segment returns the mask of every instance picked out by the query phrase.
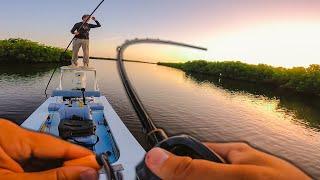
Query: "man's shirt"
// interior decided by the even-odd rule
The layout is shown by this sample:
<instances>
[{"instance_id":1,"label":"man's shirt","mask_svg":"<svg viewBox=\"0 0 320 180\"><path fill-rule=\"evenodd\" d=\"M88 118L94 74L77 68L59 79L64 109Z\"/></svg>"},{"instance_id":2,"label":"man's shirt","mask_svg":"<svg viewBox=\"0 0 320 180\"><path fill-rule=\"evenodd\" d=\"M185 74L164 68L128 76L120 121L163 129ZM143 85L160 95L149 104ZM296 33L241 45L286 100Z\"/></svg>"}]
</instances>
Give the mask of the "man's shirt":
<instances>
[{"instance_id":1,"label":"man's shirt","mask_svg":"<svg viewBox=\"0 0 320 180\"><path fill-rule=\"evenodd\" d=\"M76 23L71 30L71 33L74 34L75 34L75 30L76 31L80 33L74 37L76 38L81 39L89 39L89 32L91 28L94 28L101 27L101 25L96 19L96 25L92 24L85 23L81 28L81 26L83 22Z\"/></svg>"}]
</instances>

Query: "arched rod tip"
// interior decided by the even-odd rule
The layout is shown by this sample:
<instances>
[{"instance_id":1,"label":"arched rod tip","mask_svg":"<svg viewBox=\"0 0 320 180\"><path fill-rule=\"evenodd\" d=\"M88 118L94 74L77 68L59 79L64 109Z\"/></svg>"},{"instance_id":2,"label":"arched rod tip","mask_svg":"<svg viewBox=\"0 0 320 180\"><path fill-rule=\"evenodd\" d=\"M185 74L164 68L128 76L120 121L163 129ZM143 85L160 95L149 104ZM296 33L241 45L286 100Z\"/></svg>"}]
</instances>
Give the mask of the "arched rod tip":
<instances>
[{"instance_id":1,"label":"arched rod tip","mask_svg":"<svg viewBox=\"0 0 320 180\"><path fill-rule=\"evenodd\" d=\"M131 45L143 43L149 43L162 44L173 45L178 46L191 48L200 50L207 51L208 49L206 48L193 45L190 44L177 42L173 41L157 39L155 39L147 38L143 39L136 38L131 40L126 40L119 48L118 46L118 50L122 50Z\"/></svg>"}]
</instances>

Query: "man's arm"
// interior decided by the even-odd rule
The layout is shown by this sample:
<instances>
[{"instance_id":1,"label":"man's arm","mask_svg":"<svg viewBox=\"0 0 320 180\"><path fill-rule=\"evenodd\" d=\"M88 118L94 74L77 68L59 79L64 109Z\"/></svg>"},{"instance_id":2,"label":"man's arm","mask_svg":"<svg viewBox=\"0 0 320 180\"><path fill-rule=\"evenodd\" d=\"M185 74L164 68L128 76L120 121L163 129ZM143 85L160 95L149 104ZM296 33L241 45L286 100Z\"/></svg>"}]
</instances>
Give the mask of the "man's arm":
<instances>
[{"instance_id":1,"label":"man's arm","mask_svg":"<svg viewBox=\"0 0 320 180\"><path fill-rule=\"evenodd\" d=\"M96 25L92 24L89 24L90 28L94 28L101 27L101 24L94 18L96 17L92 17L92 21L93 19L96 23Z\"/></svg>"},{"instance_id":2,"label":"man's arm","mask_svg":"<svg viewBox=\"0 0 320 180\"><path fill-rule=\"evenodd\" d=\"M71 33L74 34L75 34L75 30L76 31L78 27L78 23L76 23L71 30Z\"/></svg>"}]
</instances>

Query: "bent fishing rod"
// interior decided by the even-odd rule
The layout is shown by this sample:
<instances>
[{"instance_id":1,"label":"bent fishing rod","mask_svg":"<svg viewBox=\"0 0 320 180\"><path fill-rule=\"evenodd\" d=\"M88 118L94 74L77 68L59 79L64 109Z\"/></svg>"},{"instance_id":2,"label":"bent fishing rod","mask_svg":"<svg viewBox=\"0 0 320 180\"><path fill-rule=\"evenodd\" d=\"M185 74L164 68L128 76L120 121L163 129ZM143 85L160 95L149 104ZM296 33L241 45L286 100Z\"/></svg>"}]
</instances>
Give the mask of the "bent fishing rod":
<instances>
[{"instance_id":1,"label":"bent fishing rod","mask_svg":"<svg viewBox=\"0 0 320 180\"><path fill-rule=\"evenodd\" d=\"M128 47L132 45L145 43L154 44L160 44L171 45L190 48L206 51L208 49L205 48L178 42L161 40L159 39L135 39L126 41L123 45L117 48L117 64L119 73L123 84L127 94L138 116L143 127L144 132L146 133L149 144L152 147L159 147L164 149L176 155L183 156L188 156L194 159L202 159L218 163L226 163L226 161L217 154L208 148L198 140L190 136L186 135L180 135L176 136L168 137L164 130L156 127L135 90L130 81L127 75L124 65L123 60L123 56L124 52ZM152 173L145 163L145 159L143 159L136 167L137 178L140 180L161 180L153 173Z\"/></svg>"},{"instance_id":2,"label":"bent fishing rod","mask_svg":"<svg viewBox=\"0 0 320 180\"><path fill-rule=\"evenodd\" d=\"M117 48L117 60L118 70L127 94L138 116L143 127L144 133L146 133L150 145L153 146L165 139L169 138L163 130L156 127L151 118L147 112L143 104L135 90L132 85L128 77L124 66L123 59L123 55L125 50L131 45L147 43L148 44L162 44L171 45L190 48L206 51L207 49L205 48L178 42L161 40L159 39L136 39L132 40L129 40Z\"/></svg>"},{"instance_id":3,"label":"bent fishing rod","mask_svg":"<svg viewBox=\"0 0 320 180\"><path fill-rule=\"evenodd\" d=\"M47 98L47 90L52 80L53 76L58 68L63 59L65 54L68 50L74 39L75 39L76 35L75 34L65 49L60 55L59 60L54 69L46 86L44 93L46 96ZM88 22L92 16L102 4L105 0L102 0L91 13L87 19L82 23L78 30L82 28L84 25L84 24Z\"/></svg>"}]
</instances>

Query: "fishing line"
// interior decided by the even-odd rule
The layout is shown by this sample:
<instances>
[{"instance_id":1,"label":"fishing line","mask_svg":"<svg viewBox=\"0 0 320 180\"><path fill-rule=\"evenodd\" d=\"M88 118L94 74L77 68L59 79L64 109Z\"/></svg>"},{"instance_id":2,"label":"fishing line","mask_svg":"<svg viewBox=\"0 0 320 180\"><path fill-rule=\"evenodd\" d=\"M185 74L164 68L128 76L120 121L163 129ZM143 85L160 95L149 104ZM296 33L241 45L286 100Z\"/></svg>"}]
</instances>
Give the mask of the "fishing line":
<instances>
[{"instance_id":1,"label":"fishing line","mask_svg":"<svg viewBox=\"0 0 320 180\"><path fill-rule=\"evenodd\" d=\"M58 68L65 54L68 50L74 39L75 39L76 35L75 35L69 43L65 49L64 52L61 53L59 58L59 62L56 65L54 69L46 86L44 93L46 96L47 98L47 90L48 88L50 83L51 83L53 76ZM85 22L82 23L79 29L81 29L84 25L86 23L90 20L91 17L101 5L105 0L102 0L91 13L89 16L89 18L87 18Z\"/></svg>"}]
</instances>

